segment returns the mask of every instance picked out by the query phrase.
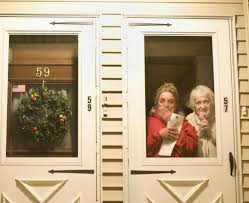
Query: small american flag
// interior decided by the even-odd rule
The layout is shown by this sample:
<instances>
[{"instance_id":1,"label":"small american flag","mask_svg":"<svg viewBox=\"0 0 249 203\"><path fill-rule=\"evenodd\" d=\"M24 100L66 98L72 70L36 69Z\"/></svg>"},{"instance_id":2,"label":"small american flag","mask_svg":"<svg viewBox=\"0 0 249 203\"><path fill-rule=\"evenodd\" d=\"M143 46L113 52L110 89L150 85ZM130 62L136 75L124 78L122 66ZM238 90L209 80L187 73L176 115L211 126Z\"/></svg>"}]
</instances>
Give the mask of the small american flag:
<instances>
[{"instance_id":1,"label":"small american flag","mask_svg":"<svg viewBox=\"0 0 249 203\"><path fill-rule=\"evenodd\" d=\"M12 92L25 92L26 88L26 86L25 85L21 85L17 84L18 85L12 85Z\"/></svg>"}]
</instances>

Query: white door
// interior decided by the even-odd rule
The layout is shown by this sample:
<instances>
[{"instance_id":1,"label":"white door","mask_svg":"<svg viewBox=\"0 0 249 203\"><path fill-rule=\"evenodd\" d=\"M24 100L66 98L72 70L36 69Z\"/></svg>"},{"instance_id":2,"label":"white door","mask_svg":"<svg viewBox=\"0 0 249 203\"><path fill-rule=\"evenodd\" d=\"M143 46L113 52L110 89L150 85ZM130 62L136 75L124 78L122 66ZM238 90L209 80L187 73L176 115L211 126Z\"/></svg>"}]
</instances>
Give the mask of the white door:
<instances>
[{"instance_id":1,"label":"white door","mask_svg":"<svg viewBox=\"0 0 249 203\"><path fill-rule=\"evenodd\" d=\"M129 160L128 203L142 202L155 203L176 202L187 203L201 203L220 202L233 203L237 202L236 191L236 178L234 168L235 141L234 140L235 134L234 119L235 111L233 103L232 63L231 20L227 19L148 19L132 18L125 21L126 28L128 83L127 88L128 106L128 142ZM153 105L156 90L164 83L173 83L179 91L177 114L188 116L193 111L189 105L189 94L197 85L203 85L214 92L214 125L208 129L216 135L212 143L213 147L205 144L202 137L193 131L199 141L192 154L188 155L173 153L178 142L171 149L169 144L165 144L166 148L160 157L160 151L163 144L159 145L159 153L152 154L148 148L149 128L145 118L156 113L150 110ZM197 127L192 124L191 128L197 131ZM202 155L198 152L202 150Z\"/></svg>"},{"instance_id":2,"label":"white door","mask_svg":"<svg viewBox=\"0 0 249 203\"><path fill-rule=\"evenodd\" d=\"M96 160L96 106L95 71L96 27L97 19L91 18L56 18L34 17L2 17L0 21L0 41L1 47L0 84L1 88L0 97L1 104L0 115L1 136L0 140L1 148L0 154L1 158L0 169L1 179L0 184L1 202L25 203L32 202L44 203L49 202L70 202L74 203L85 202L98 202Z\"/></svg>"}]
</instances>

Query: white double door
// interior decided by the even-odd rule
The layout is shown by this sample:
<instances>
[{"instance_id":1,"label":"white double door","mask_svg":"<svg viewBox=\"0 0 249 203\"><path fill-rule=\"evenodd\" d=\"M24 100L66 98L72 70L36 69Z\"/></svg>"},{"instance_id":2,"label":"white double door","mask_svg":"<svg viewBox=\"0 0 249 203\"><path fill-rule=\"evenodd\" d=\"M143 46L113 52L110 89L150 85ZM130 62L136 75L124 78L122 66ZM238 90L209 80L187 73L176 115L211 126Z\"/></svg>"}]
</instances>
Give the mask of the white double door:
<instances>
[{"instance_id":1,"label":"white double door","mask_svg":"<svg viewBox=\"0 0 249 203\"><path fill-rule=\"evenodd\" d=\"M178 202L185 203L233 203L237 202L236 172L233 167L236 155L235 146L235 137L238 137L235 126L236 110L234 106L233 83L233 63L232 59L233 53L231 25L231 19L150 19L130 18L125 22L126 30L128 81L127 91L128 103L128 134L129 158L128 203L135 203L141 202L152 203ZM172 82L178 85L182 104L187 101L183 98L194 87L199 84L209 86L214 92L215 97L216 149L217 155L212 157L190 157L184 158L160 157L146 157L146 114L153 103L153 92L165 82Z\"/></svg>"},{"instance_id":2,"label":"white double door","mask_svg":"<svg viewBox=\"0 0 249 203\"><path fill-rule=\"evenodd\" d=\"M95 64L96 30L97 18L58 18L36 17L0 17L0 26L1 61L0 70L0 107L0 155L1 159L0 166L0 188L1 202L16 203L46 203L50 202L59 203L75 203L86 202L91 203L98 202L96 160L96 102L96 87L95 74L96 68ZM72 120L62 146L57 146L53 149L37 149L30 142L26 143L20 138L16 128L14 113L21 99L32 87L44 85L56 91L62 90L70 102L72 110ZM42 115L36 114L41 120Z\"/></svg>"}]
</instances>

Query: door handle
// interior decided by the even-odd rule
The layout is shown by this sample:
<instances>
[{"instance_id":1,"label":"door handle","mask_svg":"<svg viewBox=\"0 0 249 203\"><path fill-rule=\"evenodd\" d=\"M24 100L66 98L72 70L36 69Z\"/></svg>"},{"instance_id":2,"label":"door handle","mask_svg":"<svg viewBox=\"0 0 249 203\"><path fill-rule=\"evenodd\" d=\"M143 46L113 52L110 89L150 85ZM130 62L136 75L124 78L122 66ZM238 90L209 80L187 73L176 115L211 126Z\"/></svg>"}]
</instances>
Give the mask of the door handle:
<instances>
[{"instance_id":1,"label":"door handle","mask_svg":"<svg viewBox=\"0 0 249 203\"><path fill-rule=\"evenodd\" d=\"M90 174L94 174L94 170L55 170L51 169L53 170L47 171L52 174L57 173L77 173Z\"/></svg>"},{"instance_id":2,"label":"door handle","mask_svg":"<svg viewBox=\"0 0 249 203\"><path fill-rule=\"evenodd\" d=\"M135 175L148 174L157 174L168 173L173 174L177 172L173 170L165 171L158 171L144 170L131 170L131 175Z\"/></svg>"},{"instance_id":3,"label":"door handle","mask_svg":"<svg viewBox=\"0 0 249 203\"><path fill-rule=\"evenodd\" d=\"M233 170L235 167L235 160L233 155L232 152L229 152L229 156L230 170L230 175L233 176Z\"/></svg>"}]
</instances>

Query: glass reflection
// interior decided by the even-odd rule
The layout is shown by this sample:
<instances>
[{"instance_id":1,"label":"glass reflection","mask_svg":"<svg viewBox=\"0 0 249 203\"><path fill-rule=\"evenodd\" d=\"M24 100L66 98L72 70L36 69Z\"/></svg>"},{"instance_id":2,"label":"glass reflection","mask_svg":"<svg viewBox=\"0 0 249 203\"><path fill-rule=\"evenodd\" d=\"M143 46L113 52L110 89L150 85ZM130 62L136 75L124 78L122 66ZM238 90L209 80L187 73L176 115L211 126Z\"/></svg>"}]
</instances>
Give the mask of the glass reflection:
<instances>
[{"instance_id":1,"label":"glass reflection","mask_svg":"<svg viewBox=\"0 0 249 203\"><path fill-rule=\"evenodd\" d=\"M77 76L78 68L78 35L10 35L9 41L9 45L8 102L7 142L7 150L6 152L8 157L57 157L61 156L65 157L78 156L78 144L77 132L78 118L77 114L78 98L78 80Z\"/></svg>"},{"instance_id":2,"label":"glass reflection","mask_svg":"<svg viewBox=\"0 0 249 203\"><path fill-rule=\"evenodd\" d=\"M212 37L206 36L145 36L145 78L147 126L146 145L147 157L217 157L215 125L214 85L212 50Z\"/></svg>"}]
</instances>

